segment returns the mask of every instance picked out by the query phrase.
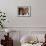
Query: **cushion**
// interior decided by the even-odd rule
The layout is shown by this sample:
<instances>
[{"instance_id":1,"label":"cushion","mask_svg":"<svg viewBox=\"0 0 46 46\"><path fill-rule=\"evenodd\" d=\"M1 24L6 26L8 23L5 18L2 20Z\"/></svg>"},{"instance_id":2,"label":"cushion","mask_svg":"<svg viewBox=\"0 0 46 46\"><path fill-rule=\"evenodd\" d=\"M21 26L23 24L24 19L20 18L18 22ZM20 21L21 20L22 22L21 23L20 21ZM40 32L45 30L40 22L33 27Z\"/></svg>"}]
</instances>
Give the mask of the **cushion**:
<instances>
[{"instance_id":1,"label":"cushion","mask_svg":"<svg viewBox=\"0 0 46 46\"><path fill-rule=\"evenodd\" d=\"M20 40L21 43L26 43L30 42L31 43L35 41L37 41L37 37L36 39L35 36L32 36L24 35Z\"/></svg>"}]
</instances>

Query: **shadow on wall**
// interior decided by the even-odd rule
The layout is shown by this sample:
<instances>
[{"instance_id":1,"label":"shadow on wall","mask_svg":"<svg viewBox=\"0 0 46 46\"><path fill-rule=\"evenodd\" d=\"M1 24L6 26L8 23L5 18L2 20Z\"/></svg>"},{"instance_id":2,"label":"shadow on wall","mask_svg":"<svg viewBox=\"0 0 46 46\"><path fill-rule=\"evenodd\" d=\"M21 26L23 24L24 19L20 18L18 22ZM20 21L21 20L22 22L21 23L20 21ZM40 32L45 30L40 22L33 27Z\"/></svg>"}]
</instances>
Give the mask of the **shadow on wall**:
<instances>
[{"instance_id":1,"label":"shadow on wall","mask_svg":"<svg viewBox=\"0 0 46 46\"><path fill-rule=\"evenodd\" d=\"M19 40L17 41L18 40L13 40L13 46L21 46L21 44Z\"/></svg>"}]
</instances>

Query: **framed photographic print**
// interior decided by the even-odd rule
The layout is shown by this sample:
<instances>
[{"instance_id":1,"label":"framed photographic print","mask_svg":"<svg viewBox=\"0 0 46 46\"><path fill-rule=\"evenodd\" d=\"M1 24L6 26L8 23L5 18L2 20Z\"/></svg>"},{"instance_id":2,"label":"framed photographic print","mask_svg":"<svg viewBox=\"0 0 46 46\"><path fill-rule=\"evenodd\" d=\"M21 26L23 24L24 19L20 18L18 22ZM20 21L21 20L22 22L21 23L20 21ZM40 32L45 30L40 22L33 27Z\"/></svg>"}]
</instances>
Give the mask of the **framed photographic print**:
<instances>
[{"instance_id":1,"label":"framed photographic print","mask_svg":"<svg viewBox=\"0 0 46 46\"><path fill-rule=\"evenodd\" d=\"M18 7L18 16L25 16L23 17L27 16L31 16L31 6L22 6Z\"/></svg>"}]
</instances>

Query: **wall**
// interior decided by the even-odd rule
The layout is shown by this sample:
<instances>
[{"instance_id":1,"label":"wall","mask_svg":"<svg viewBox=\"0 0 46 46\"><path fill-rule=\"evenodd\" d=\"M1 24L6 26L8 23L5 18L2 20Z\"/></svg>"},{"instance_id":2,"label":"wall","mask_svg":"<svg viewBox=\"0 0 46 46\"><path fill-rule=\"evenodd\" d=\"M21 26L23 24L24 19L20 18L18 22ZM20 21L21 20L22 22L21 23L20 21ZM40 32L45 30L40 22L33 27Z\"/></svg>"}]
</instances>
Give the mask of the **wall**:
<instances>
[{"instance_id":1,"label":"wall","mask_svg":"<svg viewBox=\"0 0 46 46\"><path fill-rule=\"evenodd\" d=\"M42 1L44 0L6 0L8 1L4 0L0 0L0 9L2 9L2 11L5 11L9 22L7 22L6 26L9 27L46 27L46 7L45 3L46 5L46 0ZM32 12L31 17L18 17L17 12L18 5L19 6L31 6L31 14Z\"/></svg>"}]
</instances>

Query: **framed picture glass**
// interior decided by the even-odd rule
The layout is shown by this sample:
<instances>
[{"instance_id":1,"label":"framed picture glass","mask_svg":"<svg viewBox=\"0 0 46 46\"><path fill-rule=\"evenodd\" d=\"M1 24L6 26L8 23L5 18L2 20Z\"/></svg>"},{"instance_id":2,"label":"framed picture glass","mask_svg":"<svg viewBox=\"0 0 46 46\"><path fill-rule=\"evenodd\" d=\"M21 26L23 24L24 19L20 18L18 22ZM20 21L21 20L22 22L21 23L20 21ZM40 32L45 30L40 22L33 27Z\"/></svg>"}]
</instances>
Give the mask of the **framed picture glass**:
<instances>
[{"instance_id":1,"label":"framed picture glass","mask_svg":"<svg viewBox=\"0 0 46 46\"><path fill-rule=\"evenodd\" d=\"M23 17L27 16L31 16L31 6L22 6L18 7L18 16L25 16Z\"/></svg>"}]
</instances>

